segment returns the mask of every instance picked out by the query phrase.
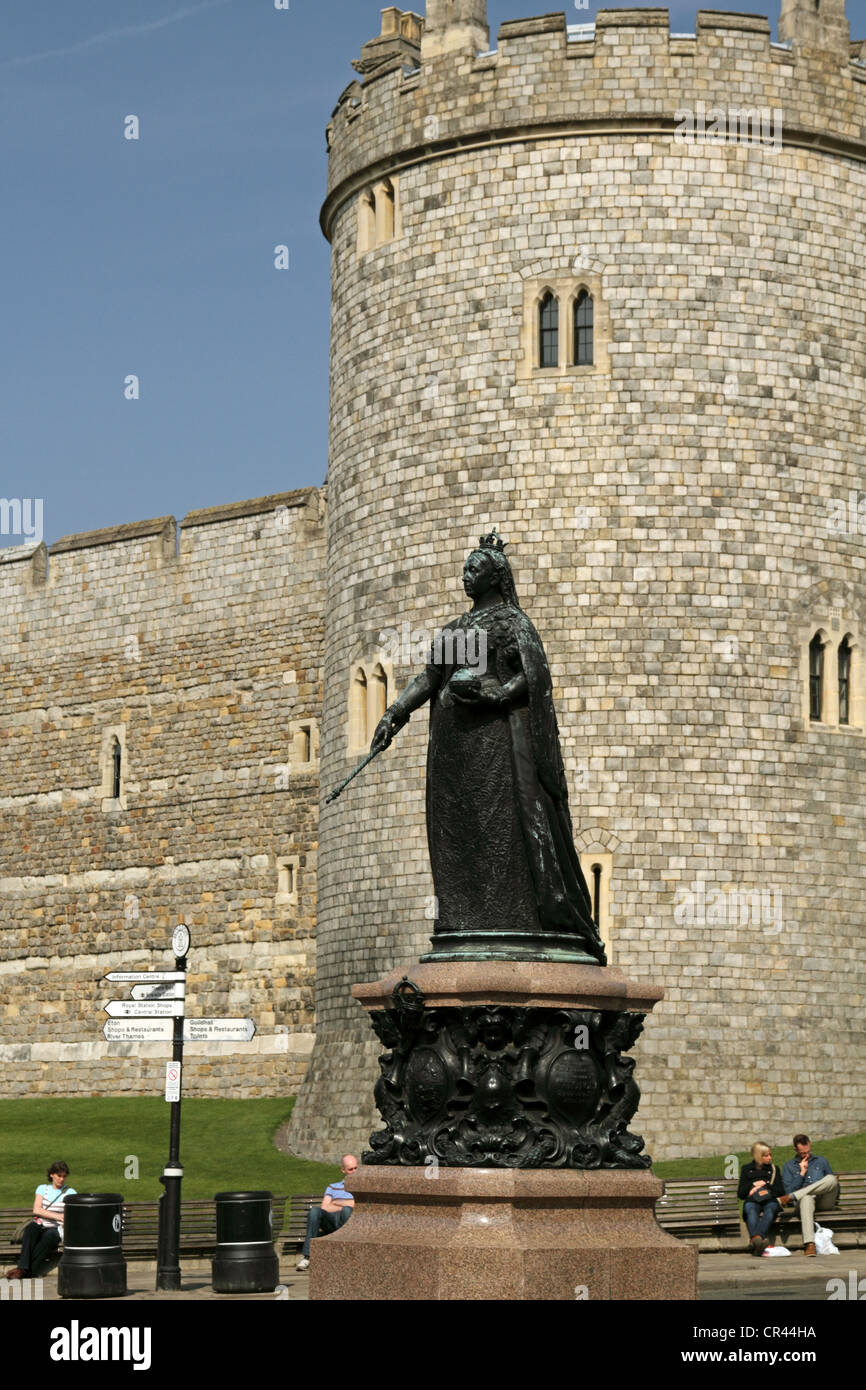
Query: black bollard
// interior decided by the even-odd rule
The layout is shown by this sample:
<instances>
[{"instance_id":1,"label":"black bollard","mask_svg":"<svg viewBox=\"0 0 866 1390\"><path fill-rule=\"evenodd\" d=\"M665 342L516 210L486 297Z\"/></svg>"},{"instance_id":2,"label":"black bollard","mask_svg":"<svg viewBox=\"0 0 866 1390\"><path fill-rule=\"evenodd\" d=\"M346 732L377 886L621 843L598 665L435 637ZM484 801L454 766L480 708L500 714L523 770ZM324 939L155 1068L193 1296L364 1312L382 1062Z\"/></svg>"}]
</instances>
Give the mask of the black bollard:
<instances>
[{"instance_id":1,"label":"black bollard","mask_svg":"<svg viewBox=\"0 0 866 1390\"><path fill-rule=\"evenodd\" d=\"M77 1299L121 1296L127 1292L126 1267L122 1251L122 1216L123 1196L115 1193L76 1194L67 1198L64 1207L64 1234L61 1260L58 1273L58 1291L61 1298Z\"/></svg>"},{"instance_id":2,"label":"black bollard","mask_svg":"<svg viewBox=\"0 0 866 1390\"><path fill-rule=\"evenodd\" d=\"M279 1260L273 1245L272 1196L271 1191L249 1191L245 1192L224 1192L215 1194L217 1235L217 1244L212 1266L212 1286L216 1293L244 1293L273 1292L279 1281Z\"/></svg>"}]
</instances>

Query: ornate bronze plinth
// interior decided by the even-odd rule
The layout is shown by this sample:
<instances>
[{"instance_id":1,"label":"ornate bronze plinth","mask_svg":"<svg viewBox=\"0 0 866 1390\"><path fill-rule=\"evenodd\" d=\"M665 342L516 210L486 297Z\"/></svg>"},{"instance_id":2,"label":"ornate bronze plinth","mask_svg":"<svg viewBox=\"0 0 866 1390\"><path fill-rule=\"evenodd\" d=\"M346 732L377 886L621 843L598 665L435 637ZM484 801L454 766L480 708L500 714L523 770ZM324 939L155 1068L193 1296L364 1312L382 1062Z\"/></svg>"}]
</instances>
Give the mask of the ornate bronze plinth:
<instances>
[{"instance_id":1,"label":"ornate bronze plinth","mask_svg":"<svg viewBox=\"0 0 866 1390\"><path fill-rule=\"evenodd\" d=\"M421 963L406 975L355 988L385 1049L374 1094L385 1128L372 1134L365 1164L412 1166L605 1169L650 1167L641 1137L627 1130L640 1100L633 1059L624 1056L640 1034L646 1014L662 992L643 989L641 999L619 973L602 967L518 962Z\"/></svg>"},{"instance_id":2,"label":"ornate bronze plinth","mask_svg":"<svg viewBox=\"0 0 866 1390\"><path fill-rule=\"evenodd\" d=\"M386 1128L371 1135L371 1151L364 1154L364 1163L414 1165L433 1162L459 1167L574 1168L647 1168L651 1161L640 1138L626 1129L638 1106L640 1091L632 1076L634 1061L620 1052L632 1046L642 1028L644 1014L492 1006L430 1009L419 989L408 978L394 989L394 1009L371 1014L371 1023L387 1051L380 1060L381 1075L373 1092Z\"/></svg>"}]
</instances>

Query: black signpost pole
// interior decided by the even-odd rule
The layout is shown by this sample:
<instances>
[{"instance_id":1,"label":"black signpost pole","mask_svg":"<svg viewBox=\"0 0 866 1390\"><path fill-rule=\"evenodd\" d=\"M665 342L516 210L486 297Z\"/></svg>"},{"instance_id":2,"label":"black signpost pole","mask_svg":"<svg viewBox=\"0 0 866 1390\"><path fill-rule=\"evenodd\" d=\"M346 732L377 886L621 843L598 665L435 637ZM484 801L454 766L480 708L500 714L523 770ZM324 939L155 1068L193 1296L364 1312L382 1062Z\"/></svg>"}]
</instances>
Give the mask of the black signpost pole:
<instances>
[{"instance_id":1,"label":"black signpost pole","mask_svg":"<svg viewBox=\"0 0 866 1390\"><path fill-rule=\"evenodd\" d=\"M182 1168L179 1155L181 1116L181 1093L179 1087L177 1098L171 1102L170 1143L168 1162L160 1178L165 1190L159 1201L157 1268L156 1291L178 1291L181 1287L181 1274L179 1262ZM189 946L189 933L187 928L179 926L173 934L172 943L175 950L175 969L180 972L186 972ZM173 1061L179 1064L181 1087L183 1074L184 1016L173 1019Z\"/></svg>"}]
</instances>

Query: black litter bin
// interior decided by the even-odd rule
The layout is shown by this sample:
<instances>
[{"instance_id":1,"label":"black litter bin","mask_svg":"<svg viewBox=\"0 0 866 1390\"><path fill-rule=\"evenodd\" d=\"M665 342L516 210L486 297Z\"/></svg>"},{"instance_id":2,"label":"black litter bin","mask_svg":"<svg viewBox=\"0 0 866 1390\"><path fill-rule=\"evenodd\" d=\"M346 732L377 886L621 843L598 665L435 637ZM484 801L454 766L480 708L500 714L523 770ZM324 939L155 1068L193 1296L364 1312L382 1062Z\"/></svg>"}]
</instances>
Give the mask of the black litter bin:
<instances>
[{"instance_id":1,"label":"black litter bin","mask_svg":"<svg viewBox=\"0 0 866 1390\"><path fill-rule=\"evenodd\" d=\"M216 1293L243 1293L272 1292L279 1282L279 1263L273 1242L272 1193L268 1191L247 1191L243 1192L224 1192L215 1194L217 1235L216 1251L212 1264L212 1286Z\"/></svg>"},{"instance_id":2,"label":"black litter bin","mask_svg":"<svg viewBox=\"0 0 866 1390\"><path fill-rule=\"evenodd\" d=\"M122 1216L123 1196L115 1193L77 1194L67 1197L64 1208L64 1236L58 1276L58 1290L61 1298L75 1299L119 1296L127 1293L126 1266L122 1251Z\"/></svg>"}]
</instances>

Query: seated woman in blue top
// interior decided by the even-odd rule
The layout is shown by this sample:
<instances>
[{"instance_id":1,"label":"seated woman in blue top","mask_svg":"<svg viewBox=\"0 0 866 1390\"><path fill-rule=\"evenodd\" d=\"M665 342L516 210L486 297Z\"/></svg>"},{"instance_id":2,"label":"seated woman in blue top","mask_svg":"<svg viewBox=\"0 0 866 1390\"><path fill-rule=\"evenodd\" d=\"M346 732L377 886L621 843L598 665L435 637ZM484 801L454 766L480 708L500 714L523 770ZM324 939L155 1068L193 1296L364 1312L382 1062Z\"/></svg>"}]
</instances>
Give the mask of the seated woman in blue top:
<instances>
[{"instance_id":1,"label":"seated woman in blue top","mask_svg":"<svg viewBox=\"0 0 866 1390\"><path fill-rule=\"evenodd\" d=\"M744 1165L741 1171L737 1196L744 1201L743 1215L749 1231L751 1253L759 1257L769 1244L767 1233L780 1209L779 1198L785 1193L781 1172L772 1161L771 1149L766 1143L759 1141L752 1146L752 1162Z\"/></svg>"},{"instance_id":2,"label":"seated woman in blue top","mask_svg":"<svg viewBox=\"0 0 866 1390\"><path fill-rule=\"evenodd\" d=\"M76 1191L66 1184L69 1168L63 1161L52 1163L47 1175L48 1182L37 1187L33 1209L33 1220L25 1227L19 1264L6 1272L7 1279L39 1277L50 1267L62 1241L63 1231L63 1207L66 1199Z\"/></svg>"}]
</instances>

